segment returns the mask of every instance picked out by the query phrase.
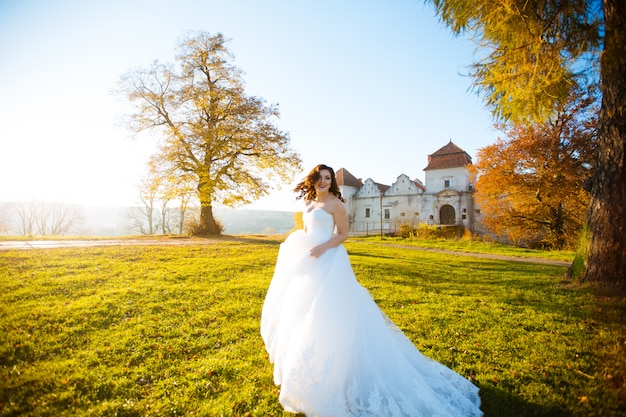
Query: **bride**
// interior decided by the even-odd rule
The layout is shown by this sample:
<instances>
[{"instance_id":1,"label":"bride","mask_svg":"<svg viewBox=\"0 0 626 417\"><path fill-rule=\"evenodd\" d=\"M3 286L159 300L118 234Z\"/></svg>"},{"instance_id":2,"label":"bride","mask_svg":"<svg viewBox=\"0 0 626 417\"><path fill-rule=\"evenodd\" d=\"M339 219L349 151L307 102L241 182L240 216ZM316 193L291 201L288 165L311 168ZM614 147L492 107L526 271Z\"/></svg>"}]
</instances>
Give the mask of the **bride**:
<instances>
[{"instance_id":1,"label":"bride","mask_svg":"<svg viewBox=\"0 0 626 417\"><path fill-rule=\"evenodd\" d=\"M303 216L304 229L293 232L281 245L272 279L262 310L261 333L274 368L274 382L281 386L279 400L287 412L305 413L309 417L351 417L482 416L478 388L454 371L424 356L378 307L366 289L356 281L346 250L342 244L348 236L346 213L333 168L318 164L294 190L306 201Z\"/></svg>"}]
</instances>

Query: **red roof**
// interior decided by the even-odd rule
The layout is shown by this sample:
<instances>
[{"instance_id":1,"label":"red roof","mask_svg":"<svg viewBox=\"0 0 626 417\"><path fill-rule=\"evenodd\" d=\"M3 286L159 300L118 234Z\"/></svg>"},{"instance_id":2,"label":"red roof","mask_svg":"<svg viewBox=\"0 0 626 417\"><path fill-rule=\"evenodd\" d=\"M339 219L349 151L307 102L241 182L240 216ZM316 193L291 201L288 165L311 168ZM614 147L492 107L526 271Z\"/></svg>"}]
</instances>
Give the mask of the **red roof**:
<instances>
[{"instance_id":1,"label":"red roof","mask_svg":"<svg viewBox=\"0 0 626 417\"><path fill-rule=\"evenodd\" d=\"M449 143L432 154L428 156L428 164L424 171L429 170L462 167L472 163L471 158L467 153L450 141Z\"/></svg>"},{"instance_id":2,"label":"red roof","mask_svg":"<svg viewBox=\"0 0 626 417\"><path fill-rule=\"evenodd\" d=\"M338 185L350 186L357 188L361 188L363 184L361 180L355 177L349 172L345 168L340 168L336 173L336 177Z\"/></svg>"},{"instance_id":3,"label":"red roof","mask_svg":"<svg viewBox=\"0 0 626 417\"><path fill-rule=\"evenodd\" d=\"M380 191L384 193L385 192L390 188L392 187L389 185L382 184L374 182L377 187Z\"/></svg>"},{"instance_id":4,"label":"red roof","mask_svg":"<svg viewBox=\"0 0 626 417\"><path fill-rule=\"evenodd\" d=\"M425 191L425 189L424 185L420 182L416 180L413 181L413 182L417 187L423 191Z\"/></svg>"}]
</instances>

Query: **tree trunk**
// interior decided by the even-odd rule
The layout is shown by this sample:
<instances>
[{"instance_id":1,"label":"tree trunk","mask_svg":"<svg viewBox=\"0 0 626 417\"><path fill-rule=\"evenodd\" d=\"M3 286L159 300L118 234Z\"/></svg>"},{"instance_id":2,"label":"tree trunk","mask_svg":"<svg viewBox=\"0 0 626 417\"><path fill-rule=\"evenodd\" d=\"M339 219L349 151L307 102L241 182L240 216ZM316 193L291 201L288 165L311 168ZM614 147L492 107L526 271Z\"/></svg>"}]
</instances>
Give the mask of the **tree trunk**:
<instances>
[{"instance_id":1,"label":"tree trunk","mask_svg":"<svg viewBox=\"0 0 626 417\"><path fill-rule=\"evenodd\" d=\"M208 202L201 201L200 216L200 221L198 229L195 234L202 235L220 235L222 231L220 226L217 223L213 215L212 204Z\"/></svg>"},{"instance_id":2,"label":"tree trunk","mask_svg":"<svg viewBox=\"0 0 626 417\"><path fill-rule=\"evenodd\" d=\"M213 215L213 209L212 205L213 199L212 197L213 193L211 188L206 180L200 179L197 189L198 191L198 196L200 203L200 217L198 226L192 232L192 234L199 235L220 235L222 231L220 226L216 221Z\"/></svg>"},{"instance_id":3,"label":"tree trunk","mask_svg":"<svg viewBox=\"0 0 626 417\"><path fill-rule=\"evenodd\" d=\"M626 164L625 157L626 135L626 44L626 3L622 0L604 0L605 26L605 43L601 61L601 73L602 107L600 113L598 140L598 162L591 186L591 200L587 219L590 233L590 253L583 281L626 287Z\"/></svg>"},{"instance_id":4,"label":"tree trunk","mask_svg":"<svg viewBox=\"0 0 626 417\"><path fill-rule=\"evenodd\" d=\"M562 249L565 245L566 241L565 236L565 215L562 203L559 203L556 209L551 208L552 216L551 226L551 230L553 233L553 243L557 249Z\"/></svg>"},{"instance_id":5,"label":"tree trunk","mask_svg":"<svg viewBox=\"0 0 626 417\"><path fill-rule=\"evenodd\" d=\"M147 207L147 213L148 229L148 233L149 235L153 235L155 231L154 228L153 209L150 205L150 207Z\"/></svg>"},{"instance_id":6,"label":"tree trunk","mask_svg":"<svg viewBox=\"0 0 626 417\"><path fill-rule=\"evenodd\" d=\"M205 235L221 235L221 227L217 223L213 215L212 206L210 203L204 202L201 201L200 220L198 234Z\"/></svg>"},{"instance_id":7,"label":"tree trunk","mask_svg":"<svg viewBox=\"0 0 626 417\"><path fill-rule=\"evenodd\" d=\"M186 213L185 205L181 203L181 205L179 207L179 228L178 226L179 232L177 233L182 234L183 234L184 229L185 217L185 211Z\"/></svg>"}]
</instances>

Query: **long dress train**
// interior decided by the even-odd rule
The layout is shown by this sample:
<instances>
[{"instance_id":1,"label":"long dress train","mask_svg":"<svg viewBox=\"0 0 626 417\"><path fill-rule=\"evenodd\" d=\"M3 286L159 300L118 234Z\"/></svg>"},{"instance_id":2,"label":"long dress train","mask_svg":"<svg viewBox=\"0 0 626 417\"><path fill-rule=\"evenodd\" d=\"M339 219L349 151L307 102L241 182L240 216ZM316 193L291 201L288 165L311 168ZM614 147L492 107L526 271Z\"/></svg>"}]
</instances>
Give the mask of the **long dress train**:
<instances>
[{"instance_id":1,"label":"long dress train","mask_svg":"<svg viewBox=\"0 0 626 417\"><path fill-rule=\"evenodd\" d=\"M415 417L420 416L463 417L482 416L478 388L454 371L423 355L377 306L368 291L357 282L343 244L328 250L316 259L309 255L310 249L330 239L335 229L333 215L321 208L316 208L302 215L307 229L293 232L281 245L273 276L262 310L261 333L274 368L274 382L281 386L279 399L286 411L304 413L309 417Z\"/></svg>"}]
</instances>

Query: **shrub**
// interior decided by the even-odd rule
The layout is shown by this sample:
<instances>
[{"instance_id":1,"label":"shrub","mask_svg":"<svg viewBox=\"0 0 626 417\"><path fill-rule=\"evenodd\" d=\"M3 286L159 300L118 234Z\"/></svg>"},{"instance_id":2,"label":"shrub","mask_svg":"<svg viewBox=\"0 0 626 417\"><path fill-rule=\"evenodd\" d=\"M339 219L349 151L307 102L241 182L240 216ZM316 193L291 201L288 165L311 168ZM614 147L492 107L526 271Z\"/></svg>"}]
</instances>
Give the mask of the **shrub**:
<instances>
[{"instance_id":1,"label":"shrub","mask_svg":"<svg viewBox=\"0 0 626 417\"><path fill-rule=\"evenodd\" d=\"M186 223L185 227L188 234L192 236L218 235L220 235L223 233L224 228L220 221L216 220L215 221L217 229L216 231L208 231L203 227L200 224L198 219L191 219Z\"/></svg>"},{"instance_id":2,"label":"shrub","mask_svg":"<svg viewBox=\"0 0 626 417\"><path fill-rule=\"evenodd\" d=\"M441 237L441 230L435 225L429 225L425 223L420 223L418 227L416 228L415 232L415 236L419 238L427 239L432 238L437 238Z\"/></svg>"},{"instance_id":3,"label":"shrub","mask_svg":"<svg viewBox=\"0 0 626 417\"><path fill-rule=\"evenodd\" d=\"M584 224L580 234L578 245L576 250L576 254L572 264L567 272L567 277L577 280L581 278L586 268L586 265L589 254L590 236L587 224Z\"/></svg>"},{"instance_id":4,"label":"shrub","mask_svg":"<svg viewBox=\"0 0 626 417\"><path fill-rule=\"evenodd\" d=\"M396 232L396 236L406 239L410 238L415 237L416 233L416 230L411 225L407 224L401 224L397 230Z\"/></svg>"},{"instance_id":5,"label":"shrub","mask_svg":"<svg viewBox=\"0 0 626 417\"><path fill-rule=\"evenodd\" d=\"M301 211L299 211L294 213L294 230L302 229L304 228L303 219L302 220L303 212Z\"/></svg>"}]
</instances>

